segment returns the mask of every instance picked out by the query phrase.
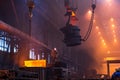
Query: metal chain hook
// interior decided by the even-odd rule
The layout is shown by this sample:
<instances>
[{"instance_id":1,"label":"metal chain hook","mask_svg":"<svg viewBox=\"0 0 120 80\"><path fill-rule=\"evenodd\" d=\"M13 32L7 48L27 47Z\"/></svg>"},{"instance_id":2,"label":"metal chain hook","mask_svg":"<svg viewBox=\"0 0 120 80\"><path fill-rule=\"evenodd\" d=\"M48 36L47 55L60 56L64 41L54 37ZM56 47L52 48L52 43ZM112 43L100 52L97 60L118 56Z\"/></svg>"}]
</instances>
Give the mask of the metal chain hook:
<instances>
[{"instance_id":1,"label":"metal chain hook","mask_svg":"<svg viewBox=\"0 0 120 80\"><path fill-rule=\"evenodd\" d=\"M96 7L96 0L92 0L92 6L91 4L92 10L93 14Z\"/></svg>"}]
</instances>

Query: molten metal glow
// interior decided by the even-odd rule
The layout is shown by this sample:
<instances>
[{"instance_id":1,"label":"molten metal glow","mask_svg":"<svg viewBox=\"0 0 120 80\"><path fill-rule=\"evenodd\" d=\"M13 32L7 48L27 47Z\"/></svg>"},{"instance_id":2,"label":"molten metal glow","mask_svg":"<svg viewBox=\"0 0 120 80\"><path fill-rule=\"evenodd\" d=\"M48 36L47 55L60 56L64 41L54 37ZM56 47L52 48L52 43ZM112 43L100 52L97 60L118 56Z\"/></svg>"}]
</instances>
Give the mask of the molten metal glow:
<instances>
[{"instance_id":1,"label":"molten metal glow","mask_svg":"<svg viewBox=\"0 0 120 80\"><path fill-rule=\"evenodd\" d=\"M70 16L76 16L75 12L72 11L72 15Z\"/></svg>"},{"instance_id":2,"label":"molten metal glow","mask_svg":"<svg viewBox=\"0 0 120 80\"><path fill-rule=\"evenodd\" d=\"M110 60L115 60L115 58L113 57L107 57L103 60L107 61Z\"/></svg>"},{"instance_id":3,"label":"molten metal glow","mask_svg":"<svg viewBox=\"0 0 120 80\"><path fill-rule=\"evenodd\" d=\"M26 60L28 61L24 61L25 68L26 67L46 67L46 60Z\"/></svg>"}]
</instances>

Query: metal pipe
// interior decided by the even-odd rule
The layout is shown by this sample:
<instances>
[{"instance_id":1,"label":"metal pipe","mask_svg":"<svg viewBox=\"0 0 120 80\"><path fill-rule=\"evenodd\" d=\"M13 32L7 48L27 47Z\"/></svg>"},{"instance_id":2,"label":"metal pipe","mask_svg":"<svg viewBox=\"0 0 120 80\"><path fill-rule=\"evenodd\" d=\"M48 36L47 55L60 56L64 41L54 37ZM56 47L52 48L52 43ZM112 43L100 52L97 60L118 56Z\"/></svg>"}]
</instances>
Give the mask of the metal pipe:
<instances>
[{"instance_id":1,"label":"metal pipe","mask_svg":"<svg viewBox=\"0 0 120 80\"><path fill-rule=\"evenodd\" d=\"M30 40L30 42L33 42L46 48L50 50L52 49L48 47L48 46L41 42L32 37L17 29L11 26L0 20L0 30L2 30L15 35L20 37L21 38L26 40Z\"/></svg>"}]
</instances>

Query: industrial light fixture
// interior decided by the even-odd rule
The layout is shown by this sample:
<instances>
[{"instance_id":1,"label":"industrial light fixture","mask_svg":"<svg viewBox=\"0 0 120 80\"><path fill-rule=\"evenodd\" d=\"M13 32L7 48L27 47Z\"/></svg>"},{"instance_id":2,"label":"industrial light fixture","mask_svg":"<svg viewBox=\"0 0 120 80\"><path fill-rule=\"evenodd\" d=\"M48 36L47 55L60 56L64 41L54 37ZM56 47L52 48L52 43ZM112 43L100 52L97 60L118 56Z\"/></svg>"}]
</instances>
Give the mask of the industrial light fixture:
<instances>
[{"instance_id":1,"label":"industrial light fixture","mask_svg":"<svg viewBox=\"0 0 120 80\"><path fill-rule=\"evenodd\" d=\"M88 30L85 36L82 38L80 34L80 29L78 28L79 27L70 23L71 20L74 21L72 20L77 21L78 20L75 14L75 12L77 9L78 8L70 7L70 3L69 0L65 0L66 13L65 16L68 16L68 21L66 22L66 26L60 29L63 33L64 35L64 40L63 41L66 45L67 46L71 46L69 47L73 46L80 45L82 41L86 41L90 35L92 29L94 17L94 11L96 7L96 0L92 0L92 6L91 4L92 9L92 13L91 18L89 25Z\"/></svg>"}]
</instances>

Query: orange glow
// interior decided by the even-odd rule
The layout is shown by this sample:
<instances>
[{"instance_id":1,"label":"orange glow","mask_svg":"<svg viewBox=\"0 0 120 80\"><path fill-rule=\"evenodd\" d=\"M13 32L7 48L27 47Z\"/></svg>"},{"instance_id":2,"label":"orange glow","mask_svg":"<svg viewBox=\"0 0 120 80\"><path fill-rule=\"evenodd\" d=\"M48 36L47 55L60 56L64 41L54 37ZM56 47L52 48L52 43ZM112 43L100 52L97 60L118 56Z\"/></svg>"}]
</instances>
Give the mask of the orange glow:
<instances>
[{"instance_id":1,"label":"orange glow","mask_svg":"<svg viewBox=\"0 0 120 80\"><path fill-rule=\"evenodd\" d=\"M107 51L107 54L110 54L110 51Z\"/></svg>"},{"instance_id":2,"label":"orange glow","mask_svg":"<svg viewBox=\"0 0 120 80\"><path fill-rule=\"evenodd\" d=\"M104 41L103 45L106 46L106 43Z\"/></svg>"},{"instance_id":3,"label":"orange glow","mask_svg":"<svg viewBox=\"0 0 120 80\"><path fill-rule=\"evenodd\" d=\"M97 21L94 19L93 22L94 23Z\"/></svg>"},{"instance_id":4,"label":"orange glow","mask_svg":"<svg viewBox=\"0 0 120 80\"><path fill-rule=\"evenodd\" d=\"M104 40L102 40L102 48L105 48L103 49L107 48L107 46Z\"/></svg>"},{"instance_id":5,"label":"orange glow","mask_svg":"<svg viewBox=\"0 0 120 80\"><path fill-rule=\"evenodd\" d=\"M114 33L114 38L116 38L116 35Z\"/></svg>"},{"instance_id":6,"label":"orange glow","mask_svg":"<svg viewBox=\"0 0 120 80\"><path fill-rule=\"evenodd\" d=\"M112 0L106 0L109 4L111 7Z\"/></svg>"},{"instance_id":7,"label":"orange glow","mask_svg":"<svg viewBox=\"0 0 120 80\"><path fill-rule=\"evenodd\" d=\"M96 26L97 31L102 43L102 48L107 48L107 46L103 37L102 36L100 30L99 32L99 28L100 27Z\"/></svg>"},{"instance_id":8,"label":"orange glow","mask_svg":"<svg viewBox=\"0 0 120 80\"><path fill-rule=\"evenodd\" d=\"M101 35L101 32L99 30L98 34Z\"/></svg>"},{"instance_id":9,"label":"orange glow","mask_svg":"<svg viewBox=\"0 0 120 80\"><path fill-rule=\"evenodd\" d=\"M102 43L104 48L107 48L107 46L104 39L102 39Z\"/></svg>"},{"instance_id":10,"label":"orange glow","mask_svg":"<svg viewBox=\"0 0 120 80\"><path fill-rule=\"evenodd\" d=\"M115 38L114 40L115 44L117 41Z\"/></svg>"},{"instance_id":11,"label":"orange glow","mask_svg":"<svg viewBox=\"0 0 120 80\"><path fill-rule=\"evenodd\" d=\"M113 22L114 20L115 19L111 18L110 21Z\"/></svg>"},{"instance_id":12,"label":"orange glow","mask_svg":"<svg viewBox=\"0 0 120 80\"><path fill-rule=\"evenodd\" d=\"M93 12L90 10L89 9L88 14L91 14Z\"/></svg>"},{"instance_id":13,"label":"orange glow","mask_svg":"<svg viewBox=\"0 0 120 80\"><path fill-rule=\"evenodd\" d=\"M112 74L117 70L115 69L119 68L120 64L118 62L117 64L113 63L115 64L110 64L110 76L112 76Z\"/></svg>"},{"instance_id":14,"label":"orange glow","mask_svg":"<svg viewBox=\"0 0 120 80\"><path fill-rule=\"evenodd\" d=\"M103 37L100 37L100 39L103 39Z\"/></svg>"},{"instance_id":15,"label":"orange glow","mask_svg":"<svg viewBox=\"0 0 120 80\"><path fill-rule=\"evenodd\" d=\"M111 0L106 0L109 2L111 2Z\"/></svg>"},{"instance_id":16,"label":"orange glow","mask_svg":"<svg viewBox=\"0 0 120 80\"><path fill-rule=\"evenodd\" d=\"M24 60L24 65L27 67L46 67L46 60L26 60L25 62Z\"/></svg>"},{"instance_id":17,"label":"orange glow","mask_svg":"<svg viewBox=\"0 0 120 80\"><path fill-rule=\"evenodd\" d=\"M76 25L76 21L78 21L78 17L77 19L76 14L73 10L72 13L70 22L72 25Z\"/></svg>"},{"instance_id":18,"label":"orange glow","mask_svg":"<svg viewBox=\"0 0 120 80\"><path fill-rule=\"evenodd\" d=\"M116 25L112 24L112 28L115 28L115 26Z\"/></svg>"},{"instance_id":19,"label":"orange glow","mask_svg":"<svg viewBox=\"0 0 120 80\"><path fill-rule=\"evenodd\" d=\"M90 20L92 12L91 10L88 10L86 14L86 19L89 20Z\"/></svg>"},{"instance_id":20,"label":"orange glow","mask_svg":"<svg viewBox=\"0 0 120 80\"><path fill-rule=\"evenodd\" d=\"M96 25L96 29L99 29L98 25L97 27Z\"/></svg>"},{"instance_id":21,"label":"orange glow","mask_svg":"<svg viewBox=\"0 0 120 80\"><path fill-rule=\"evenodd\" d=\"M107 61L110 60L115 60L115 58L113 57L107 57L103 60Z\"/></svg>"},{"instance_id":22,"label":"orange glow","mask_svg":"<svg viewBox=\"0 0 120 80\"><path fill-rule=\"evenodd\" d=\"M113 30L113 33L115 33L115 30Z\"/></svg>"},{"instance_id":23,"label":"orange glow","mask_svg":"<svg viewBox=\"0 0 120 80\"><path fill-rule=\"evenodd\" d=\"M106 0L109 6L113 5L112 4L112 0Z\"/></svg>"},{"instance_id":24,"label":"orange glow","mask_svg":"<svg viewBox=\"0 0 120 80\"><path fill-rule=\"evenodd\" d=\"M103 39L102 42L105 42Z\"/></svg>"},{"instance_id":25,"label":"orange glow","mask_svg":"<svg viewBox=\"0 0 120 80\"><path fill-rule=\"evenodd\" d=\"M70 16L76 16L75 12L72 11L72 15Z\"/></svg>"}]
</instances>

